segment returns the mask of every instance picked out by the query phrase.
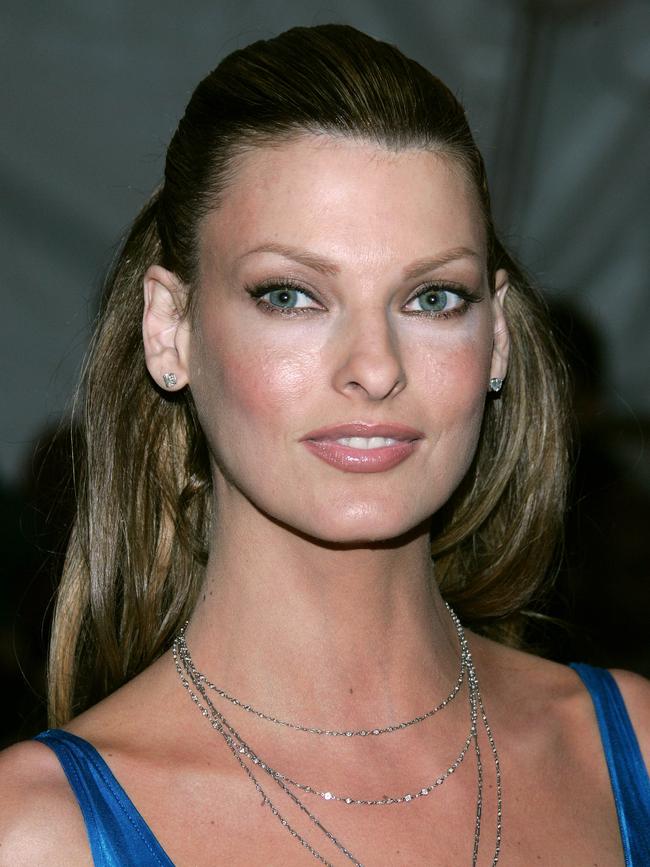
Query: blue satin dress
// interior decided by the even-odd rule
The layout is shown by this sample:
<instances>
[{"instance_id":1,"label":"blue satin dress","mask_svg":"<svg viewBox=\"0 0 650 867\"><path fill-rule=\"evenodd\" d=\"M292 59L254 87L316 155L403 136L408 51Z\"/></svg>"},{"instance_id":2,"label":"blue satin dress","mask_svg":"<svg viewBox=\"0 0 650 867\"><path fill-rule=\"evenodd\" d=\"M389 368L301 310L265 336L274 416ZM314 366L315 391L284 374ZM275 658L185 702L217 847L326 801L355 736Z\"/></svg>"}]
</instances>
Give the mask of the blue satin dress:
<instances>
[{"instance_id":1,"label":"blue satin dress","mask_svg":"<svg viewBox=\"0 0 650 867\"><path fill-rule=\"evenodd\" d=\"M92 855L96 867L175 867L98 752L90 743L66 731L54 729L39 734L36 739L47 745L56 753L80 806L85 822ZM590 693L594 704L615 801L626 867L650 867L650 781L636 737L616 682L607 671L582 664L572 664Z\"/></svg>"},{"instance_id":2,"label":"blue satin dress","mask_svg":"<svg viewBox=\"0 0 650 867\"><path fill-rule=\"evenodd\" d=\"M80 806L85 823L94 864L100 867L173 867L172 862L99 753L89 742L64 730L52 729L37 735L35 739L49 746L56 753Z\"/></svg>"},{"instance_id":3,"label":"blue satin dress","mask_svg":"<svg viewBox=\"0 0 650 867\"><path fill-rule=\"evenodd\" d=\"M572 667L579 675L591 695L595 710L615 801L626 867L648 867L650 863L650 780L638 742L619 689L614 679L608 671L573 662Z\"/></svg>"}]
</instances>

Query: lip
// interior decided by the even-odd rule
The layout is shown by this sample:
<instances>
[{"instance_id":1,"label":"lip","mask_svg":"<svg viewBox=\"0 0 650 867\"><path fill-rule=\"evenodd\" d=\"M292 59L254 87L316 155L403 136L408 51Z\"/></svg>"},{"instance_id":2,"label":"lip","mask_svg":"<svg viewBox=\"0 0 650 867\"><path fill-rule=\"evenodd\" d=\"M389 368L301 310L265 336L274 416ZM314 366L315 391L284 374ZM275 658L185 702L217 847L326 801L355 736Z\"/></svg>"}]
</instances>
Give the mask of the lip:
<instances>
[{"instance_id":1,"label":"lip","mask_svg":"<svg viewBox=\"0 0 650 867\"><path fill-rule=\"evenodd\" d=\"M324 427L310 432L300 439L309 451L332 466L346 472L371 473L387 471L406 460L417 448L419 443L425 437L422 432L407 426L395 423L375 423L353 422ZM355 436L367 438L376 437L391 438L397 441L392 445L370 449L358 449L338 443L337 439Z\"/></svg>"},{"instance_id":2,"label":"lip","mask_svg":"<svg viewBox=\"0 0 650 867\"><path fill-rule=\"evenodd\" d=\"M312 431L302 437L300 441L317 440L336 440L340 438L357 436L362 437L379 437L392 438L402 441L410 441L424 438L424 433L413 428L397 423L376 423L352 422L328 426Z\"/></svg>"}]
</instances>

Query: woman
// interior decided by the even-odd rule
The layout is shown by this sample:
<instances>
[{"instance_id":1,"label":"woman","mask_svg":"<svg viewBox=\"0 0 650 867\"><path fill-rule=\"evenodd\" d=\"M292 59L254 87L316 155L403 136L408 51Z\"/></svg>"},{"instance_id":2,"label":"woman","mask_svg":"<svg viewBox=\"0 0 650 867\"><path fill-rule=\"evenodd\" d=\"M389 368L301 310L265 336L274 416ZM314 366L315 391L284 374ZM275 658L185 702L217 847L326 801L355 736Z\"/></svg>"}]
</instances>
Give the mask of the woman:
<instances>
[{"instance_id":1,"label":"woman","mask_svg":"<svg viewBox=\"0 0 650 867\"><path fill-rule=\"evenodd\" d=\"M198 86L169 148L163 184L134 224L110 280L85 376L86 448L77 515L58 603L51 658L51 724L64 727L4 753L0 863L233 865L366 864L641 864L644 824L615 806L592 700L576 672L513 649L521 634L523 610L539 591L561 522L565 472L563 374L539 300L494 234L483 165L459 104L440 81L392 48L345 26L298 29L232 54ZM632 674L582 671L617 698L617 684L646 755L649 686ZM630 759L639 817L649 784L633 733L619 751Z\"/></svg>"}]
</instances>

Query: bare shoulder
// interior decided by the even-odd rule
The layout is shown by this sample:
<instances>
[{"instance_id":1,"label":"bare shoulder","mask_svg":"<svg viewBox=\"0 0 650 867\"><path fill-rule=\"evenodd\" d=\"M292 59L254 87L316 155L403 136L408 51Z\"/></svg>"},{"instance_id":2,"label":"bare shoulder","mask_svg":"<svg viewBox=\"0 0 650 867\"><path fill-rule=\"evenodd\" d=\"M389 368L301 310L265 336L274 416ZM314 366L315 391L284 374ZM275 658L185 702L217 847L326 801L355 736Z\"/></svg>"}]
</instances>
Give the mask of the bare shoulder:
<instances>
[{"instance_id":1,"label":"bare shoulder","mask_svg":"<svg viewBox=\"0 0 650 867\"><path fill-rule=\"evenodd\" d=\"M25 741L0 752L0 867L33 867L46 864L50 867L88 867L93 863L83 817L78 803L56 754L46 745L37 741ZM150 698L141 701L141 695L155 695L155 691L146 687L147 677L141 675L146 685L137 687L135 700L133 687L128 685L66 724L66 730L83 738L102 752L122 771L125 767L124 755L147 753L147 743L142 734L147 728L141 707L150 708ZM129 778L129 763L124 774Z\"/></svg>"},{"instance_id":2,"label":"bare shoulder","mask_svg":"<svg viewBox=\"0 0 650 867\"><path fill-rule=\"evenodd\" d=\"M586 738L598 738L597 725L592 700L577 673L571 668L528 652L511 648L477 636L472 643L475 647L474 655L479 675L484 680L478 665L485 665L486 684L503 712L505 730L511 729L518 739L532 732L542 741L563 747L575 757L576 741L587 743Z\"/></svg>"},{"instance_id":3,"label":"bare shoulder","mask_svg":"<svg viewBox=\"0 0 650 867\"><path fill-rule=\"evenodd\" d=\"M47 863L53 867L68 865L72 867L92 864L83 821L78 805L56 756L48 747L35 741L27 741L11 747L0 753L0 867L30 867Z\"/></svg>"},{"instance_id":4,"label":"bare shoulder","mask_svg":"<svg viewBox=\"0 0 650 867\"><path fill-rule=\"evenodd\" d=\"M650 768L650 680L638 674L628 671L615 669L611 671L621 693L634 729L647 767Z\"/></svg>"},{"instance_id":5,"label":"bare shoulder","mask_svg":"<svg viewBox=\"0 0 650 867\"><path fill-rule=\"evenodd\" d=\"M513 719L521 718L528 722L543 720L548 731L558 727L583 737L589 730L597 735L597 725L592 699L577 673L570 667L475 636L473 642L476 648L477 664L484 662L489 679L497 695L504 699L506 707L518 709ZM650 765L650 681L640 675L624 670L610 671L619 687L647 765Z\"/></svg>"},{"instance_id":6,"label":"bare shoulder","mask_svg":"<svg viewBox=\"0 0 650 867\"><path fill-rule=\"evenodd\" d=\"M512 700L516 698L522 700L524 708L531 704L538 710L540 703L559 707L588 696L577 674L569 667L544 658L533 653L506 646L480 636L472 636L472 644L477 665L483 663L492 684L499 695L505 695Z\"/></svg>"}]
</instances>

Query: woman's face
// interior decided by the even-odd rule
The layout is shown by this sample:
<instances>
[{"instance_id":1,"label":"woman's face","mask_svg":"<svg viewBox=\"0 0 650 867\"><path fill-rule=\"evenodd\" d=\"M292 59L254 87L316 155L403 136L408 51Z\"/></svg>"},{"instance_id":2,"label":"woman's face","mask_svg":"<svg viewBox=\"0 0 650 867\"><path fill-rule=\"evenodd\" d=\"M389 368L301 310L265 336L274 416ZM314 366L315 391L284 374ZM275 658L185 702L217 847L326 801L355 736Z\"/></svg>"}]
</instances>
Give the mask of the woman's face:
<instances>
[{"instance_id":1,"label":"woman's face","mask_svg":"<svg viewBox=\"0 0 650 867\"><path fill-rule=\"evenodd\" d=\"M476 448L490 376L505 376L508 340L502 307L507 275L498 273L496 295L489 295L484 232L474 193L462 172L451 160L415 149L393 153L371 144L310 135L276 147L255 149L244 157L218 209L203 220L200 235L200 273L195 315L178 360L182 376L187 377L212 454L217 504L239 519L269 517L303 533L330 542L360 542L394 538L420 524L445 503L467 471Z\"/></svg>"}]
</instances>

